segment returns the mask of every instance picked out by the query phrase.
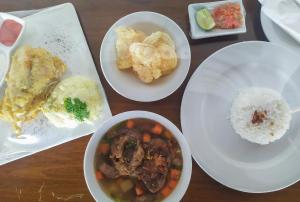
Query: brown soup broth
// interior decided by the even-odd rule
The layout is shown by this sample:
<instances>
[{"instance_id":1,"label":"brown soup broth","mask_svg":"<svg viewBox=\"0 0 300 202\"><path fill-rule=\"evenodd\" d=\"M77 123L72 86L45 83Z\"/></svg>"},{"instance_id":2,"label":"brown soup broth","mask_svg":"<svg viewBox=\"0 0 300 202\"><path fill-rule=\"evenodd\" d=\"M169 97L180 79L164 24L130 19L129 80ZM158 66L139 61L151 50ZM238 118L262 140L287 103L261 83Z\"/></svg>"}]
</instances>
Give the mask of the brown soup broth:
<instances>
[{"instance_id":1,"label":"brown soup broth","mask_svg":"<svg viewBox=\"0 0 300 202\"><path fill-rule=\"evenodd\" d=\"M139 118L124 121L117 124L109 130L108 130L99 143L95 157L95 170L98 181L103 190L115 201L119 202L150 201L161 201L169 195L175 188L181 176L182 166L183 162L181 150L179 144L170 131L160 124L152 120ZM122 156L118 155L121 151ZM149 177L156 176L156 178Z\"/></svg>"}]
</instances>

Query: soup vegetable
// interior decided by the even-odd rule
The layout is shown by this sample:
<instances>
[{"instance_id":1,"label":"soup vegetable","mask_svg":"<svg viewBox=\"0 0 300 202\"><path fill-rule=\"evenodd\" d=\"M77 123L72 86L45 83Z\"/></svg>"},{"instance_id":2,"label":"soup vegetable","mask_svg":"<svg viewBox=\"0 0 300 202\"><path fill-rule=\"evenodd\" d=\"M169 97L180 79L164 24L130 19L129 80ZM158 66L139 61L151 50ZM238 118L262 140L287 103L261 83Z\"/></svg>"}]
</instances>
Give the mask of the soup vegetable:
<instances>
[{"instance_id":1,"label":"soup vegetable","mask_svg":"<svg viewBox=\"0 0 300 202\"><path fill-rule=\"evenodd\" d=\"M100 141L95 158L95 168L96 176L102 189L116 202L136 202L161 201L169 195L175 188L181 176L183 159L180 147L177 141L171 132L155 121L146 119L131 119L120 123L109 130Z\"/></svg>"}]
</instances>

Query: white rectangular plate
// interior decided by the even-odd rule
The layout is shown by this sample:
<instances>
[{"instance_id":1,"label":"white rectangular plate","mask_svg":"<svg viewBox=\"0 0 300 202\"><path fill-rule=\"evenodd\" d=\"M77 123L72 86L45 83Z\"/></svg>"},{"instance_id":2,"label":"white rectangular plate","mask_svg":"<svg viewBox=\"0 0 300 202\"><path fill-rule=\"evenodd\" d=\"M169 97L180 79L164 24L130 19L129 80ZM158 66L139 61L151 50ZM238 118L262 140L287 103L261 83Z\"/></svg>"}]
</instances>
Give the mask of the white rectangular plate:
<instances>
[{"instance_id":1,"label":"white rectangular plate","mask_svg":"<svg viewBox=\"0 0 300 202\"><path fill-rule=\"evenodd\" d=\"M72 4L68 3L37 11L30 11L14 12L14 14L25 18L26 26L20 45L28 44L34 47L40 47L45 48L55 55L59 56L63 61L67 64L68 68L64 76L64 78L74 75L81 75L96 81L98 84L100 92L104 100L104 105L101 117L92 124L82 124L75 129L57 128L52 125L42 114L36 119L25 125L21 136L17 138L13 133L13 131L9 123L0 121L1 134L0 141L4 144L0 144L0 165L4 164L9 162L35 153L55 146L92 133L106 120L111 117L111 112L108 105L104 90L99 79L98 74L89 49L79 21L75 10ZM0 96L3 96L5 87L0 87Z\"/></svg>"},{"instance_id":2,"label":"white rectangular plate","mask_svg":"<svg viewBox=\"0 0 300 202\"><path fill-rule=\"evenodd\" d=\"M244 33L247 31L246 28L245 19L246 13L243 4L242 0L227 0L223 1L211 2L205 3L201 3L189 4L188 9L190 25L190 34L192 39L198 39L214 37L221 36L237 34ZM241 11L243 16L243 23L241 27L240 28L232 29L215 29L208 31L201 29L197 23L196 18L196 13L199 9L206 8L211 11L212 10L216 7L221 5L225 3L229 3L230 2L235 3L239 3L241 7Z\"/></svg>"}]
</instances>

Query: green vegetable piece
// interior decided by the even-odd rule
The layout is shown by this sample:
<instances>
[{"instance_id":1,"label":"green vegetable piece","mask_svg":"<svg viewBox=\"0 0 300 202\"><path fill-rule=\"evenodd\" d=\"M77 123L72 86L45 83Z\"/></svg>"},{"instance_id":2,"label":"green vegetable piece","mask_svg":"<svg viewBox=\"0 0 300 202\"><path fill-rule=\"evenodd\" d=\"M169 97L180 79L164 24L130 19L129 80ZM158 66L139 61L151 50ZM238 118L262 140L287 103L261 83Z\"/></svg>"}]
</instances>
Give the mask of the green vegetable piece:
<instances>
[{"instance_id":1,"label":"green vegetable piece","mask_svg":"<svg viewBox=\"0 0 300 202\"><path fill-rule=\"evenodd\" d=\"M128 144L125 145L125 149L135 149L137 145L138 144L134 141L130 141L126 143Z\"/></svg>"},{"instance_id":2,"label":"green vegetable piece","mask_svg":"<svg viewBox=\"0 0 300 202\"><path fill-rule=\"evenodd\" d=\"M196 14L196 19L199 26L203 29L207 31L211 30L212 29L216 26L215 22L209 10L205 8L198 10Z\"/></svg>"},{"instance_id":3,"label":"green vegetable piece","mask_svg":"<svg viewBox=\"0 0 300 202\"><path fill-rule=\"evenodd\" d=\"M64 104L66 111L70 113L73 112L73 105L72 101L70 97L69 97L64 100Z\"/></svg>"},{"instance_id":4,"label":"green vegetable piece","mask_svg":"<svg viewBox=\"0 0 300 202\"><path fill-rule=\"evenodd\" d=\"M76 119L80 121L84 121L85 119L89 118L90 113L87 108L87 104L86 103L81 101L79 98L75 98L72 100L73 99L69 97L64 100L64 106L66 110L68 113L72 113Z\"/></svg>"}]
</instances>

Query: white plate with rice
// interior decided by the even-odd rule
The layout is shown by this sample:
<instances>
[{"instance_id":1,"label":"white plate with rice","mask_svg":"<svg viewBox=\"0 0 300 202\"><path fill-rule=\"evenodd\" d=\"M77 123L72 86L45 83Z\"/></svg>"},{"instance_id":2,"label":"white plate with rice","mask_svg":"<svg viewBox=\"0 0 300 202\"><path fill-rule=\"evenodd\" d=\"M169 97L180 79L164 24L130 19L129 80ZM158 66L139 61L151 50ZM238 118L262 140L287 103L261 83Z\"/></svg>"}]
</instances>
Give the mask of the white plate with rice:
<instances>
[{"instance_id":1,"label":"white plate with rice","mask_svg":"<svg viewBox=\"0 0 300 202\"><path fill-rule=\"evenodd\" d=\"M274 116L282 129L287 132L281 137L281 133L273 139L265 139L259 144L253 143L237 134L233 128L230 117L233 102L244 89L255 87L270 89L280 94L274 93L267 97L286 100L291 111L298 109L300 105L300 64L296 55L288 49L268 42L250 41L233 44L218 51L205 60L194 73L186 88L182 102L181 111L181 121L183 133L189 142L194 159L203 170L214 179L226 186L240 191L254 193L261 193L275 191L296 183L300 178L300 160L300 134L300 113L293 113L290 121L288 116L279 120ZM277 113L285 113L289 108L285 108ZM251 93L255 95L255 90Z\"/></svg>"}]
</instances>

